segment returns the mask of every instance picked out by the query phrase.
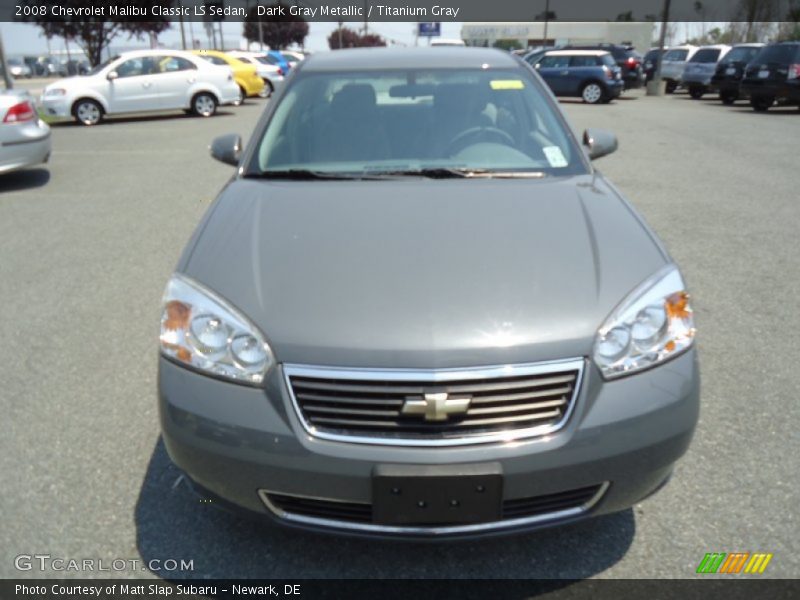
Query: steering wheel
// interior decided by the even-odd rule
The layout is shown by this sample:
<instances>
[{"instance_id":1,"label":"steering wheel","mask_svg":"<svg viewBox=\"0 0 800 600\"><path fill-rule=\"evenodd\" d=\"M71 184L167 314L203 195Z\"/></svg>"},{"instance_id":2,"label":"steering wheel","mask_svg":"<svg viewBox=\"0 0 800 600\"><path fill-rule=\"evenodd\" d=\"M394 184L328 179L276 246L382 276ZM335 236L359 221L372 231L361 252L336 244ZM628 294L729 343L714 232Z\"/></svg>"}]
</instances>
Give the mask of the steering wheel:
<instances>
[{"instance_id":1,"label":"steering wheel","mask_svg":"<svg viewBox=\"0 0 800 600\"><path fill-rule=\"evenodd\" d=\"M490 126L477 126L461 132L451 139L446 148L447 156L451 156L459 152L466 147L480 141L491 141L513 147L517 145L514 139L506 132L498 128Z\"/></svg>"}]
</instances>

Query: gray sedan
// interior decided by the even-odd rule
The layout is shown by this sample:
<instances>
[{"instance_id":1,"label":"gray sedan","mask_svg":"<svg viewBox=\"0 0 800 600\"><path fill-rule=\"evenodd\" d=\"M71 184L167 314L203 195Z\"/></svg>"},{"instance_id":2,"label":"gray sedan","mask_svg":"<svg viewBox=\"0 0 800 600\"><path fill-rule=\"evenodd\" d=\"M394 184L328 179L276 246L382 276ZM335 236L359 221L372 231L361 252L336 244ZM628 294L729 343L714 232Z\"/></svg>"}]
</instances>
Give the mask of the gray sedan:
<instances>
[{"instance_id":1,"label":"gray sedan","mask_svg":"<svg viewBox=\"0 0 800 600\"><path fill-rule=\"evenodd\" d=\"M690 442L698 418L699 380L692 309L683 277L665 249L634 209L589 162L617 149L613 134L592 129L576 140L548 87L528 65L505 52L473 48L351 50L315 55L302 63L267 108L245 149L237 135L222 136L211 144L214 157L238 167L190 240L164 293L160 336L159 403L165 448L204 498L288 525L350 534L436 538L494 534L559 524L627 508L664 486Z\"/></svg>"},{"instance_id":2,"label":"gray sedan","mask_svg":"<svg viewBox=\"0 0 800 600\"><path fill-rule=\"evenodd\" d=\"M50 127L39 118L33 99L27 91L13 89L0 92L0 174L47 162L51 151Z\"/></svg>"}]
</instances>

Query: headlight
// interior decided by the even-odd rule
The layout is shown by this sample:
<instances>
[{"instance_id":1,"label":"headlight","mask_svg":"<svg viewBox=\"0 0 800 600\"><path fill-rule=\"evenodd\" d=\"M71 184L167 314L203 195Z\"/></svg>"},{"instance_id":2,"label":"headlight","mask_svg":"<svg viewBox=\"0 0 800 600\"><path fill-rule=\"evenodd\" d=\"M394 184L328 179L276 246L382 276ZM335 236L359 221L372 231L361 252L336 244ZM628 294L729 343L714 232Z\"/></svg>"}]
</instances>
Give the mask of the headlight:
<instances>
[{"instance_id":1,"label":"headlight","mask_svg":"<svg viewBox=\"0 0 800 600\"><path fill-rule=\"evenodd\" d=\"M273 354L264 337L251 322L223 299L185 276L174 274L167 285L163 299L160 340L161 350L164 355L208 374L240 382L261 384L274 362Z\"/></svg>"},{"instance_id":2,"label":"headlight","mask_svg":"<svg viewBox=\"0 0 800 600\"><path fill-rule=\"evenodd\" d=\"M50 88L46 89L45 88L44 97L51 97L62 96L66 94L66 90L62 88Z\"/></svg>"},{"instance_id":3,"label":"headlight","mask_svg":"<svg viewBox=\"0 0 800 600\"><path fill-rule=\"evenodd\" d=\"M669 265L647 280L630 294L609 317L599 330L594 347L593 358L605 378L610 379L637 372L662 362L688 349L693 343L695 332L693 314L681 275L675 265Z\"/></svg>"}]
</instances>

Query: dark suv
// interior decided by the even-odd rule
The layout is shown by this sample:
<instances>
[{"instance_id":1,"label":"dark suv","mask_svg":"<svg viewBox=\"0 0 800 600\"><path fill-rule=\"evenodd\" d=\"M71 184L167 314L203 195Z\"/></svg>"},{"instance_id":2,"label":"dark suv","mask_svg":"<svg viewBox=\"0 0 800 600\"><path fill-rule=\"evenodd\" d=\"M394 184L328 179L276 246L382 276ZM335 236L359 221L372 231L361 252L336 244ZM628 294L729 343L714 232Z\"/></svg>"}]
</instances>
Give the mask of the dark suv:
<instances>
[{"instance_id":1,"label":"dark suv","mask_svg":"<svg viewBox=\"0 0 800 600\"><path fill-rule=\"evenodd\" d=\"M743 93L749 94L751 106L757 111L766 111L775 103L800 105L800 42L781 42L767 45L760 51L746 67L740 88Z\"/></svg>"},{"instance_id":2,"label":"dark suv","mask_svg":"<svg viewBox=\"0 0 800 600\"><path fill-rule=\"evenodd\" d=\"M645 79L641 55L635 51L633 47L613 44L600 43L593 45L568 45L562 48L566 50L603 50L609 52L612 56L616 64L620 67L622 79L624 83L624 89L641 88Z\"/></svg>"},{"instance_id":3,"label":"dark suv","mask_svg":"<svg viewBox=\"0 0 800 600\"><path fill-rule=\"evenodd\" d=\"M750 43L735 45L717 65L715 73L711 80L711 86L718 90L720 100L727 105L733 104L736 100L747 96L740 93L740 83L744 75L746 65L760 52L764 45L760 43Z\"/></svg>"}]
</instances>

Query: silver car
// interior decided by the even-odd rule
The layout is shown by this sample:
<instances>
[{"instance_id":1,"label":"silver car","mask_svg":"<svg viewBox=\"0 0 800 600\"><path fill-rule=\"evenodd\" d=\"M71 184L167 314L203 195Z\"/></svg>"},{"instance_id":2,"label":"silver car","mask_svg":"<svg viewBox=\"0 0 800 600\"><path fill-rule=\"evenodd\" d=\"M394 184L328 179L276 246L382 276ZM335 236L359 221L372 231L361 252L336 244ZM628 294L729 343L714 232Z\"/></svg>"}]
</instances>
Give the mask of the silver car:
<instances>
[{"instance_id":1,"label":"silver car","mask_svg":"<svg viewBox=\"0 0 800 600\"><path fill-rule=\"evenodd\" d=\"M662 58L662 65L661 74L662 78L666 83L666 93L673 93L680 84L687 61L692 58L698 47L689 45L669 47Z\"/></svg>"},{"instance_id":2,"label":"silver car","mask_svg":"<svg viewBox=\"0 0 800 600\"><path fill-rule=\"evenodd\" d=\"M690 443L699 413L699 380L692 309L681 272L636 211L589 161L617 149L613 134L592 129L576 140L548 87L530 67L505 51L478 48L359 49L317 54L303 61L266 109L244 149L237 134L222 136L211 145L214 157L238 167L193 234L164 293L160 335L159 404L166 451L205 497L287 525L354 534L435 538L519 531L622 510L659 490Z\"/></svg>"},{"instance_id":3,"label":"silver car","mask_svg":"<svg viewBox=\"0 0 800 600\"><path fill-rule=\"evenodd\" d=\"M687 62L681 77L681 84L687 89L690 96L694 99L700 99L705 93L712 91L711 84L717 65L726 55L730 51L731 47L727 45L711 45L700 47Z\"/></svg>"},{"instance_id":4,"label":"silver car","mask_svg":"<svg viewBox=\"0 0 800 600\"><path fill-rule=\"evenodd\" d=\"M39 118L33 99L26 90L11 89L0 92L0 174L44 163L49 160L51 149L50 127Z\"/></svg>"}]
</instances>

